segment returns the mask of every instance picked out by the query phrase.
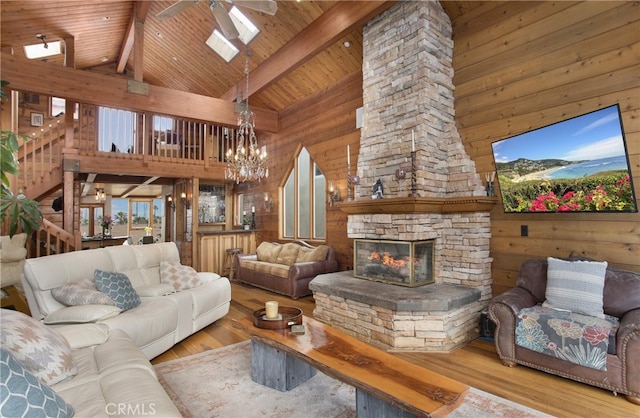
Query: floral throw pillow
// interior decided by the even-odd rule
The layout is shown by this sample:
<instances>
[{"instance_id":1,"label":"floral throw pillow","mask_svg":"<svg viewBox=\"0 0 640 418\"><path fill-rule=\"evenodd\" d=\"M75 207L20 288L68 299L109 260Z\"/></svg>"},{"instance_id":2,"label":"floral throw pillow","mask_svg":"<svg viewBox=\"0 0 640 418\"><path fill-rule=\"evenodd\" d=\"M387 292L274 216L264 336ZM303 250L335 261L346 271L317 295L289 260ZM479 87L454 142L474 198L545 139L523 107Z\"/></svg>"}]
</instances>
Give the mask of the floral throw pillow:
<instances>
[{"instance_id":1,"label":"floral throw pillow","mask_svg":"<svg viewBox=\"0 0 640 418\"><path fill-rule=\"evenodd\" d=\"M43 383L31 373L7 350L3 348L0 351L0 392L2 396L0 403L0 411L4 417L51 417L60 418L73 416L75 411L63 398L47 385Z\"/></svg>"},{"instance_id":2,"label":"floral throw pillow","mask_svg":"<svg viewBox=\"0 0 640 418\"><path fill-rule=\"evenodd\" d=\"M51 292L52 296L58 301L68 306L89 305L89 304L98 305L115 305L115 303L110 297L96 289L94 278L88 278L81 280L70 282L62 286L52 289Z\"/></svg>"},{"instance_id":3,"label":"floral throw pillow","mask_svg":"<svg viewBox=\"0 0 640 418\"><path fill-rule=\"evenodd\" d=\"M189 266L182 265L179 263L174 263L162 261L160 265L160 277L161 283L163 283L172 285L175 291L180 291L189 289L201 285L202 282L197 273L196 270Z\"/></svg>"},{"instance_id":4,"label":"floral throw pillow","mask_svg":"<svg viewBox=\"0 0 640 418\"><path fill-rule=\"evenodd\" d=\"M73 361L71 349L66 339L56 332L33 318L19 312L2 308L0 316L0 339L2 347L9 351L22 365L44 383L50 385L57 383L73 376L77 373L77 369Z\"/></svg>"},{"instance_id":5,"label":"floral throw pillow","mask_svg":"<svg viewBox=\"0 0 640 418\"><path fill-rule=\"evenodd\" d=\"M116 306L124 311L137 307L141 302L139 296L132 285L126 274L115 272L108 272L97 269L93 272L97 290L104 293L114 301Z\"/></svg>"}]
</instances>

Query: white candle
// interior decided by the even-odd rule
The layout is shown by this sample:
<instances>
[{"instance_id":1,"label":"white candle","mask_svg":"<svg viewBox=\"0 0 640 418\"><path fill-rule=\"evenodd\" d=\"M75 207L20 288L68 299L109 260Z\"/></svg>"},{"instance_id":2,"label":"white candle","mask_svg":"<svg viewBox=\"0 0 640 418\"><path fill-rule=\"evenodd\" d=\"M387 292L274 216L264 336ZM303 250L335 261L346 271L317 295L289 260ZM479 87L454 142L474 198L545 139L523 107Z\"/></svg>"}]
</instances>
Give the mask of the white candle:
<instances>
[{"instance_id":1,"label":"white candle","mask_svg":"<svg viewBox=\"0 0 640 418\"><path fill-rule=\"evenodd\" d=\"M255 206L252 206L251 210L253 214L254 212L255 214Z\"/></svg>"},{"instance_id":2,"label":"white candle","mask_svg":"<svg viewBox=\"0 0 640 418\"><path fill-rule=\"evenodd\" d=\"M347 164L350 164L350 146L348 143L347 148Z\"/></svg>"},{"instance_id":3,"label":"white candle","mask_svg":"<svg viewBox=\"0 0 640 418\"><path fill-rule=\"evenodd\" d=\"M415 152L415 141L414 130L412 130L412 152Z\"/></svg>"},{"instance_id":4,"label":"white candle","mask_svg":"<svg viewBox=\"0 0 640 418\"><path fill-rule=\"evenodd\" d=\"M266 318L271 319L276 319L278 316L278 302L276 301L267 301L265 304L266 314Z\"/></svg>"},{"instance_id":5,"label":"white candle","mask_svg":"<svg viewBox=\"0 0 640 418\"><path fill-rule=\"evenodd\" d=\"M246 210L243 211L243 216L246 216Z\"/></svg>"}]
</instances>

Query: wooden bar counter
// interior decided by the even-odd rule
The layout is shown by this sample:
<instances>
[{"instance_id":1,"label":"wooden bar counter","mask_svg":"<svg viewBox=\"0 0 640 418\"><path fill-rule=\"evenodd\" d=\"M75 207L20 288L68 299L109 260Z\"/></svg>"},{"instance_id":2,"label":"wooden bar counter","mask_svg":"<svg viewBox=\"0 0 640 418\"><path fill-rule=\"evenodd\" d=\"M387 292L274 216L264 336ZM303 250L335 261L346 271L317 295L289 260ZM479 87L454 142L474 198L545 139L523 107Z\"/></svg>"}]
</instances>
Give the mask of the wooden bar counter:
<instances>
[{"instance_id":1,"label":"wooden bar counter","mask_svg":"<svg viewBox=\"0 0 640 418\"><path fill-rule=\"evenodd\" d=\"M270 381L298 379L297 386L312 376L303 365L296 364L296 360L305 363L327 375L344 382L356 388L356 405L358 416L410 417L408 416L431 417L445 416L461 404L469 389L466 385L408 362L367 344L338 330L304 315L302 323L305 329L305 334L293 334L288 327L280 330L261 329L255 326L251 318L246 318L234 321L234 326L246 330L252 337L253 349L252 368L269 367L275 359L255 359L256 354L262 355L271 348L275 356L280 351L290 356L283 362L293 369L291 375L263 378L268 386Z\"/></svg>"},{"instance_id":2,"label":"wooden bar counter","mask_svg":"<svg viewBox=\"0 0 640 418\"><path fill-rule=\"evenodd\" d=\"M255 252L256 244L255 230L223 230L202 232L198 232L199 250L199 271L205 272L206 271L224 275L226 250L230 248L243 248L242 253L251 253Z\"/></svg>"}]
</instances>

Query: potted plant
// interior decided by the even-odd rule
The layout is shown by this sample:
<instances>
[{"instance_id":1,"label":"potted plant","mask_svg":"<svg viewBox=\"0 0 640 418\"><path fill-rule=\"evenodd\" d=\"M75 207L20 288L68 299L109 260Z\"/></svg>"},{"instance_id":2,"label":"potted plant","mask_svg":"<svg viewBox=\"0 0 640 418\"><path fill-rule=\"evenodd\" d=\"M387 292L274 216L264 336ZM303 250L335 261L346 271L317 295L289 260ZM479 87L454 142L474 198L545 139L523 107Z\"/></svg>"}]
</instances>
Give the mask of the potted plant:
<instances>
[{"instance_id":1,"label":"potted plant","mask_svg":"<svg viewBox=\"0 0 640 418\"><path fill-rule=\"evenodd\" d=\"M8 219L9 235L13 236L20 230L30 236L35 231L40 230L42 215L39 206L39 202L27 198L24 194L20 193L14 194L11 190L9 176L14 176L18 174L19 170L19 162L16 155L19 148L18 135L12 131L2 130L0 133L0 177L1 181L0 190L0 222L4 227ZM9 98L3 89L8 83L2 79L0 86L0 97L3 102ZM22 139L27 140L27 137L21 136Z\"/></svg>"}]
</instances>

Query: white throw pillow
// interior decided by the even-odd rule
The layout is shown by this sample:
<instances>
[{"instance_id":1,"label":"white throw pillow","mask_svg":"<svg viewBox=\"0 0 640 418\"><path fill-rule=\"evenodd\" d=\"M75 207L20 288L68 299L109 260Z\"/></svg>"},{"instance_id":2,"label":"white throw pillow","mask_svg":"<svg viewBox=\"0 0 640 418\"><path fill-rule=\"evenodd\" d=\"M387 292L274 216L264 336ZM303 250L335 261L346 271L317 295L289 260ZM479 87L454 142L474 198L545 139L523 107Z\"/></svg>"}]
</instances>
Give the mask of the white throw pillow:
<instances>
[{"instance_id":1,"label":"white throw pillow","mask_svg":"<svg viewBox=\"0 0 640 418\"><path fill-rule=\"evenodd\" d=\"M31 317L19 312L2 308L0 316L0 339L2 347L9 351L21 364L42 382L48 385L53 385L77 374L77 369L74 363L70 346L65 338L50 328Z\"/></svg>"},{"instance_id":2,"label":"white throw pillow","mask_svg":"<svg viewBox=\"0 0 640 418\"><path fill-rule=\"evenodd\" d=\"M547 284L543 306L560 310L564 310L604 319L603 302L604 286L607 262L581 261L567 261L548 257Z\"/></svg>"},{"instance_id":3,"label":"white throw pillow","mask_svg":"<svg viewBox=\"0 0 640 418\"><path fill-rule=\"evenodd\" d=\"M162 261L160 265L160 279L161 283L171 284L176 292L200 286L202 283L195 269L189 266L182 265L179 263L174 263Z\"/></svg>"},{"instance_id":4,"label":"white throw pillow","mask_svg":"<svg viewBox=\"0 0 640 418\"><path fill-rule=\"evenodd\" d=\"M51 292L52 296L58 301L68 306L86 305L91 304L115 305L115 303L110 297L96 289L93 277L81 280L70 282L62 286L52 289Z\"/></svg>"}]
</instances>

